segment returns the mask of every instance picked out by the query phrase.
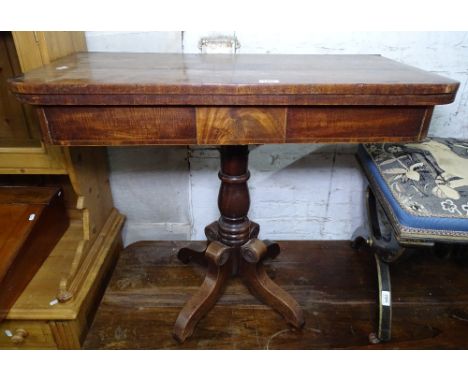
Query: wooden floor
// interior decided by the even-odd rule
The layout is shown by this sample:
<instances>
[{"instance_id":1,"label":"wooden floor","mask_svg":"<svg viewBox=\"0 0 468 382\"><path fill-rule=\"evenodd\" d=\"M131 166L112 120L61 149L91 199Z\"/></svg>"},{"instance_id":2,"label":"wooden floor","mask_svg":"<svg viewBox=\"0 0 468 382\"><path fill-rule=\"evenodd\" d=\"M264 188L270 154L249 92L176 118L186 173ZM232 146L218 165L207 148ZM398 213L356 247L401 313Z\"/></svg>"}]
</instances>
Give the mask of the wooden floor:
<instances>
[{"instance_id":1,"label":"wooden floor","mask_svg":"<svg viewBox=\"0 0 468 382\"><path fill-rule=\"evenodd\" d=\"M456 261L421 253L391 266L394 307L393 316L393 340L386 344L371 345L368 341L368 334L375 330L377 281L374 262L371 256L353 251L347 242L331 242L292 241L281 242L282 252L278 258L268 263L268 274L281 286L293 295L305 311L306 325L302 331L292 330L279 315L255 299L238 279L232 279L224 295L216 306L199 324L192 338L180 345L172 338L172 329L179 310L203 280L204 270L200 266L180 264L176 257L177 250L186 242L138 242L123 251L84 346L88 349L351 349L433 349L468 348L468 260Z\"/></svg>"}]
</instances>

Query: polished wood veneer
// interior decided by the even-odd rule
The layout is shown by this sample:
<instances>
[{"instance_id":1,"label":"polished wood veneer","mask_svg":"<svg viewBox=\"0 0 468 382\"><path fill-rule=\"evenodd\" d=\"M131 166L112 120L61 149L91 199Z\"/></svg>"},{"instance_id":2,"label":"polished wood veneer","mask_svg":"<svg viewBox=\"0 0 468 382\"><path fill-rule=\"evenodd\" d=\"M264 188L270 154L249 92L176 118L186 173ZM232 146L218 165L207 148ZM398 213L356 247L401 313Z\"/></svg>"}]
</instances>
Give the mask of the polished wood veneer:
<instances>
[{"instance_id":1,"label":"polished wood veneer","mask_svg":"<svg viewBox=\"0 0 468 382\"><path fill-rule=\"evenodd\" d=\"M83 104L82 98L75 96L86 96L89 102L95 103L93 96L102 96L102 104L120 104L130 98L120 98L120 103L110 95L129 96L139 104L162 104L153 100L158 98L133 98L137 95L150 96L165 96L179 104L192 104L191 94L197 97L197 104L211 104L211 98L203 99L199 96L234 97L244 103L258 96L268 96L256 99L255 104L278 104L288 99L287 104L300 104L306 99L315 103L324 96L340 96L339 104L357 104L372 97L382 97L386 104L400 105L423 99L425 104L440 104L442 99L451 103L458 87L458 82L376 55L290 55L256 54L219 55L140 53L79 53L58 60L40 69L31 71L11 83L12 89L30 103L41 104Z\"/></svg>"},{"instance_id":2,"label":"polished wood veneer","mask_svg":"<svg viewBox=\"0 0 468 382\"><path fill-rule=\"evenodd\" d=\"M250 176L248 168L248 144L282 143L359 142L394 142L417 141L426 136L434 106L453 102L459 82L375 55L209 55L110 53L82 53L72 55L13 79L9 84L12 90L21 101L37 106L44 139L48 143L60 145L158 145L182 144L220 145L221 161L219 176L221 183L218 199L220 218L205 228L207 241L203 247L198 245L180 249L178 258L184 262L194 261L208 265L205 278L200 288L188 301L177 317L173 335L181 343L191 336L197 323L214 305L221 296L230 275L239 275L251 292L282 315L287 322L299 329L304 325L303 311L293 297L277 285L264 270L263 261L277 256L280 251L278 244L258 239L259 225L248 219L250 201L247 183Z\"/></svg>"},{"instance_id":3,"label":"polished wood veneer","mask_svg":"<svg viewBox=\"0 0 468 382\"><path fill-rule=\"evenodd\" d=\"M149 107L60 107L45 107L41 114L41 124L46 140L53 144L66 145L114 145L137 144L196 144L195 108L171 107L167 108Z\"/></svg>"},{"instance_id":4,"label":"polished wood veneer","mask_svg":"<svg viewBox=\"0 0 468 382\"><path fill-rule=\"evenodd\" d=\"M202 144L248 144L253 142L272 143L281 143L285 141L286 135L286 117L287 109L275 107L216 107L206 108L202 107L197 109L197 143Z\"/></svg>"},{"instance_id":5,"label":"polished wood veneer","mask_svg":"<svg viewBox=\"0 0 468 382\"><path fill-rule=\"evenodd\" d=\"M401 107L396 109L388 106L374 107L341 107L337 106L291 107L191 107L74 107L46 106L41 111L41 121L44 135L49 143L61 145L148 145L205 144L209 145L242 144L348 142L376 142L384 140L401 141L418 140L426 135L433 107ZM389 138L389 132L395 134Z\"/></svg>"},{"instance_id":6,"label":"polished wood veneer","mask_svg":"<svg viewBox=\"0 0 468 382\"><path fill-rule=\"evenodd\" d=\"M433 108L415 107L400 107L396 109L391 107L371 107L367 106L349 107L332 107L295 107L288 110L287 130L286 143L335 142L379 142L387 140L398 141L416 141L426 136Z\"/></svg>"},{"instance_id":7,"label":"polished wood veneer","mask_svg":"<svg viewBox=\"0 0 468 382\"><path fill-rule=\"evenodd\" d=\"M62 145L243 144L398 141L412 141L421 139L426 135L434 105L453 102L458 86L456 81L430 73L375 55L192 55L170 54L82 53L66 57L40 69L32 71L11 81L11 90L24 102L40 106L39 112L44 138L48 143Z\"/></svg>"}]
</instances>

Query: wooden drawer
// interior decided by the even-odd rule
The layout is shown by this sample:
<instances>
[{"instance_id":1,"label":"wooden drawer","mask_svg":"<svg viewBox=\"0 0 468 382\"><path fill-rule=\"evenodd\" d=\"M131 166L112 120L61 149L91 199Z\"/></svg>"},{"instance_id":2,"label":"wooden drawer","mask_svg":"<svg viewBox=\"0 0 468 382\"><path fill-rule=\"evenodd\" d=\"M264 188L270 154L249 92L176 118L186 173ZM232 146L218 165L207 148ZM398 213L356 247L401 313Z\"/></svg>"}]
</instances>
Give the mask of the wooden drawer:
<instances>
[{"instance_id":1,"label":"wooden drawer","mask_svg":"<svg viewBox=\"0 0 468 382\"><path fill-rule=\"evenodd\" d=\"M54 144L67 145L104 145L151 144L196 144L195 108L189 107L78 107L67 107L51 106L43 108L40 119L45 138Z\"/></svg>"},{"instance_id":2,"label":"wooden drawer","mask_svg":"<svg viewBox=\"0 0 468 382\"><path fill-rule=\"evenodd\" d=\"M286 107L272 106L198 107L180 106L176 107L142 106L133 107L121 106L44 106L40 115L44 135L50 143L62 145L152 145L191 144L214 145L287 143L368 142L416 141L424 138L427 132L432 113L433 106L357 106L300 106Z\"/></svg>"},{"instance_id":3,"label":"wooden drawer","mask_svg":"<svg viewBox=\"0 0 468 382\"><path fill-rule=\"evenodd\" d=\"M198 144L239 144L262 143L283 143L285 139L286 113L286 108L278 107L199 107L197 110L197 138Z\"/></svg>"},{"instance_id":4,"label":"wooden drawer","mask_svg":"<svg viewBox=\"0 0 468 382\"><path fill-rule=\"evenodd\" d=\"M0 324L0 349L57 349L51 330L47 321L21 321L13 320L15 321L6 320ZM16 344L12 341L10 334L14 335L19 330L24 330L27 334L24 338L23 342Z\"/></svg>"},{"instance_id":5,"label":"wooden drawer","mask_svg":"<svg viewBox=\"0 0 468 382\"><path fill-rule=\"evenodd\" d=\"M360 106L347 107L329 106L303 108L299 107L293 107L288 110L286 141L291 143L310 142L352 142L393 141L397 140L406 141L415 141L424 137L427 131L433 108L421 107L400 107L382 106L378 107Z\"/></svg>"}]
</instances>

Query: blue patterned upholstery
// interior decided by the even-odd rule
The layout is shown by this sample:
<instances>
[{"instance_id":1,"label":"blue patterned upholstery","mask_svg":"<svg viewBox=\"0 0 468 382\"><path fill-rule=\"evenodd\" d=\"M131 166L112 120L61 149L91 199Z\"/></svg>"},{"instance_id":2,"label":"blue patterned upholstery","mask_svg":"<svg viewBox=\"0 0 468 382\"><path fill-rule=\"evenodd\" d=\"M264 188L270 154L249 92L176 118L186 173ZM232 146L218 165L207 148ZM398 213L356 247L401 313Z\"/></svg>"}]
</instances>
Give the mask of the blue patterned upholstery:
<instances>
[{"instance_id":1,"label":"blue patterned upholstery","mask_svg":"<svg viewBox=\"0 0 468 382\"><path fill-rule=\"evenodd\" d=\"M359 147L358 158L368 178L371 188L383 207L398 237L403 240L468 241L468 142L452 139L438 139L432 138L416 144L366 144Z\"/></svg>"}]
</instances>

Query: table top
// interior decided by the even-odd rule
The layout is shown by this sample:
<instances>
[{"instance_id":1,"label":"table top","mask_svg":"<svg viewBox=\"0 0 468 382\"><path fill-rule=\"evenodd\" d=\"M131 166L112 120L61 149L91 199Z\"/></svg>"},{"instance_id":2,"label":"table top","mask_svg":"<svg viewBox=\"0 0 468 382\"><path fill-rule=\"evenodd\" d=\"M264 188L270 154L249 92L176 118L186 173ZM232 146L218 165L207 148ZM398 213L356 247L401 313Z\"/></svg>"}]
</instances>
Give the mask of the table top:
<instances>
[{"instance_id":1,"label":"table top","mask_svg":"<svg viewBox=\"0 0 468 382\"><path fill-rule=\"evenodd\" d=\"M11 89L21 101L38 106L39 117L45 142L60 145L144 145L199 144L215 145L240 144L339 142L404 142L421 140L427 133L434 105L450 103L454 100L459 83L450 79L399 63L377 55L227 55L131 53L79 53L61 59L10 81Z\"/></svg>"},{"instance_id":2,"label":"table top","mask_svg":"<svg viewBox=\"0 0 468 382\"><path fill-rule=\"evenodd\" d=\"M220 105L246 104L279 105L343 104L420 104L433 105L453 102L459 82L376 55L307 55L239 54L235 55L213 54L108 53L78 53L66 57L14 79L10 83L12 91L20 95L22 100L34 104L65 104L69 105L90 104L175 104Z\"/></svg>"}]
</instances>

